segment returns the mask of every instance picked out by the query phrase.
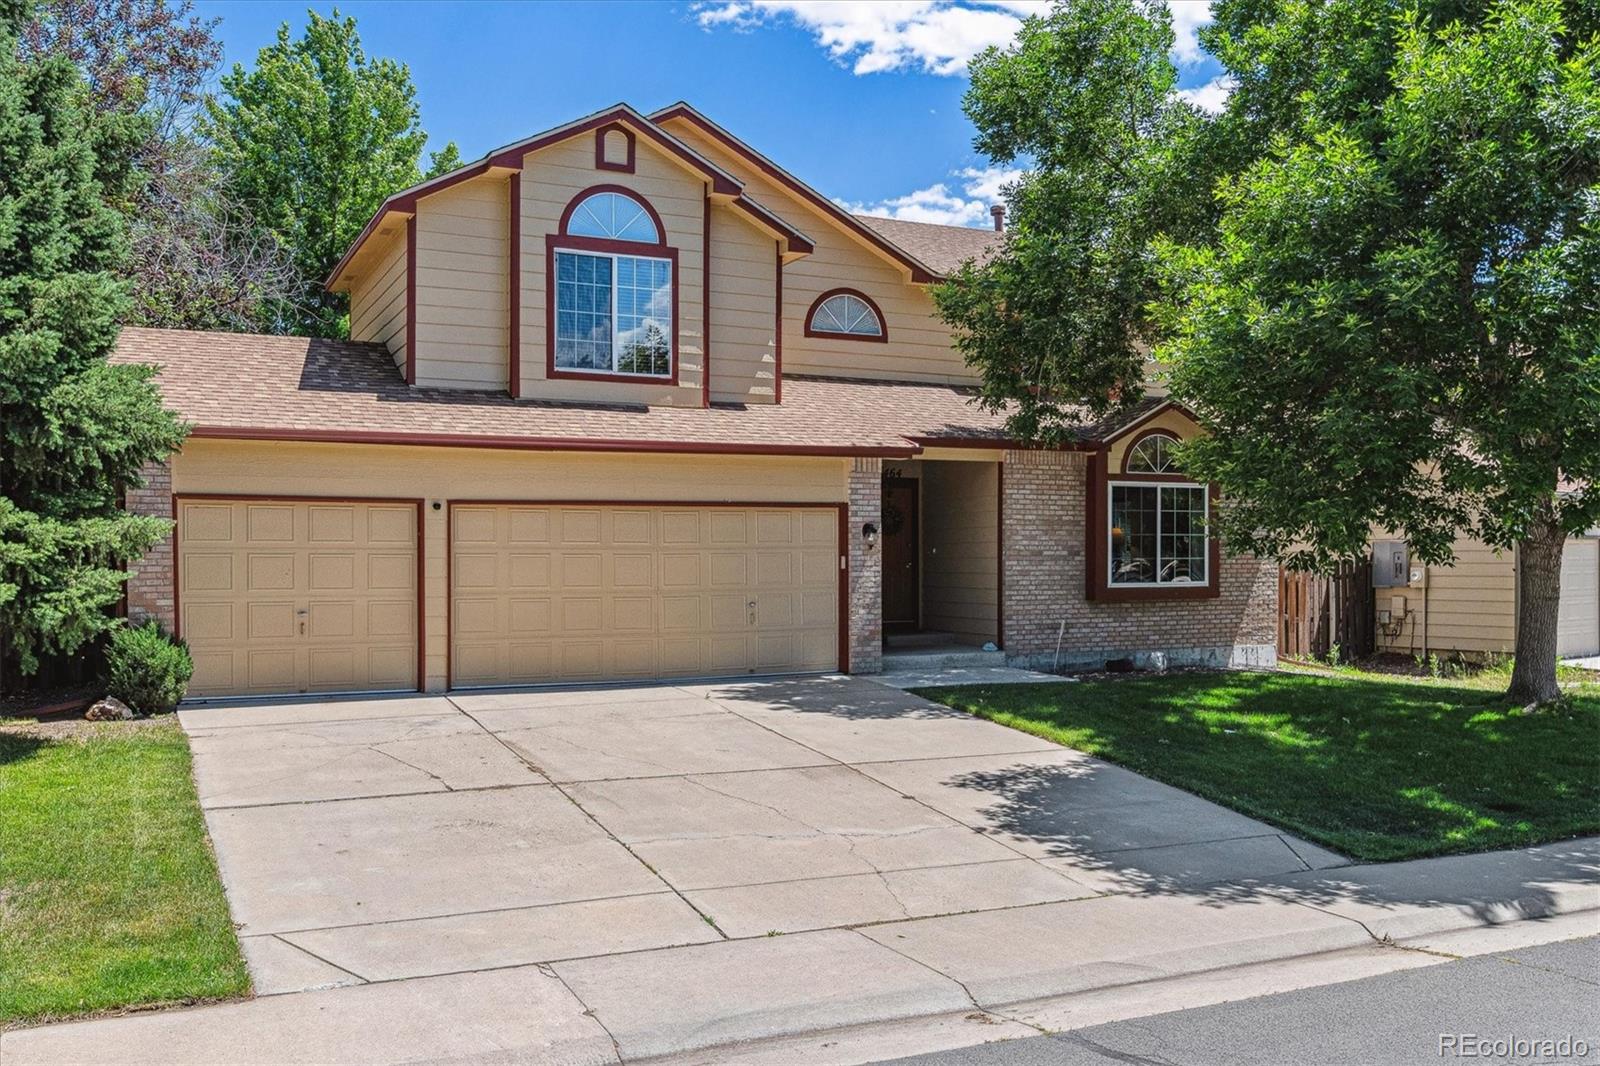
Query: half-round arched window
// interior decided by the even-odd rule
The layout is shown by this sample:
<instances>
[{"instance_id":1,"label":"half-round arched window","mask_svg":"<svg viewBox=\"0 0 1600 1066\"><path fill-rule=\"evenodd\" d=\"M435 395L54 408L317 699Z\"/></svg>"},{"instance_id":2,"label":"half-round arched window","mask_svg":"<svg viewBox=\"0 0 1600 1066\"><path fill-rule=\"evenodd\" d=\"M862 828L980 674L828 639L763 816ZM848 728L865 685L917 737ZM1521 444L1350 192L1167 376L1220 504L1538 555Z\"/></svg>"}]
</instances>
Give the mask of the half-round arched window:
<instances>
[{"instance_id":1,"label":"half-round arched window","mask_svg":"<svg viewBox=\"0 0 1600 1066\"><path fill-rule=\"evenodd\" d=\"M573 207L566 221L564 230L567 235L656 244L662 243L661 233L648 206L625 193L614 191L600 191L587 196Z\"/></svg>"},{"instance_id":2,"label":"half-round arched window","mask_svg":"<svg viewBox=\"0 0 1600 1066\"><path fill-rule=\"evenodd\" d=\"M859 291L839 289L824 293L814 302L807 317L805 332L808 337L837 337L873 341L886 341L887 335L882 314L872 299Z\"/></svg>"},{"instance_id":3,"label":"half-round arched window","mask_svg":"<svg viewBox=\"0 0 1600 1066\"><path fill-rule=\"evenodd\" d=\"M1172 448L1178 443L1175 437L1164 434L1152 434L1137 442L1129 452L1124 464L1124 471L1130 473L1180 473Z\"/></svg>"}]
</instances>

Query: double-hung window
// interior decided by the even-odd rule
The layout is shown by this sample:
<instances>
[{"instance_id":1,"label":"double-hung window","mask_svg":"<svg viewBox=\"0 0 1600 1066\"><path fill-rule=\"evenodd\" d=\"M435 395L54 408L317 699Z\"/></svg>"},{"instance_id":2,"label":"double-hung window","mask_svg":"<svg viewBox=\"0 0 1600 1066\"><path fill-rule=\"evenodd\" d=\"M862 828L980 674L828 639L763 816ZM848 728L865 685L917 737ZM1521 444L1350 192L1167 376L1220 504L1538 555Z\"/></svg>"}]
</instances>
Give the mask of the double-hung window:
<instances>
[{"instance_id":1,"label":"double-hung window","mask_svg":"<svg viewBox=\"0 0 1600 1066\"><path fill-rule=\"evenodd\" d=\"M1108 581L1111 586L1203 585L1208 581L1209 549L1208 539L1209 497L1207 487L1183 481L1170 453L1173 438L1152 435L1131 449L1123 470L1138 480L1112 481L1108 484Z\"/></svg>"},{"instance_id":2,"label":"double-hung window","mask_svg":"<svg viewBox=\"0 0 1600 1066\"><path fill-rule=\"evenodd\" d=\"M664 244L658 222L642 202L623 192L602 191L590 194L568 211L560 240L553 249L554 313L553 369L566 373L672 378L674 356L674 257Z\"/></svg>"}]
</instances>

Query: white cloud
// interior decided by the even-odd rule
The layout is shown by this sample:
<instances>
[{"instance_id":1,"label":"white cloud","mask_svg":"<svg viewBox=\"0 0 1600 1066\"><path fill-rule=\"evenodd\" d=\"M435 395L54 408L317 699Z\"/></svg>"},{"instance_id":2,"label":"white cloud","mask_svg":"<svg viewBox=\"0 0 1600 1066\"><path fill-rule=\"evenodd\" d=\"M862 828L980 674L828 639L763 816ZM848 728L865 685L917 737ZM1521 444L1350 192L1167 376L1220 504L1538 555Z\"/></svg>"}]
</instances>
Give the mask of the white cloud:
<instances>
[{"instance_id":1,"label":"white cloud","mask_svg":"<svg viewBox=\"0 0 1600 1066\"><path fill-rule=\"evenodd\" d=\"M988 45L1009 45L1025 16L1049 12L1048 0L779 0L701 0L692 6L698 24L704 29L731 28L746 32L776 18L787 18L812 33L819 44L841 63L849 63L857 75L912 69L948 76L964 74L969 60ZM1169 0L1176 37L1173 55L1179 66L1194 66L1205 58L1196 35L1199 28L1212 20L1210 0Z\"/></svg>"},{"instance_id":2,"label":"white cloud","mask_svg":"<svg viewBox=\"0 0 1600 1066\"><path fill-rule=\"evenodd\" d=\"M1198 30L1214 20L1210 0L1168 0L1176 39L1172 54L1179 66L1193 66L1203 61L1205 57L1198 38Z\"/></svg>"},{"instance_id":3,"label":"white cloud","mask_svg":"<svg viewBox=\"0 0 1600 1066\"><path fill-rule=\"evenodd\" d=\"M992 225L990 207L1001 200L1002 186L1021 177L1023 170L992 167L984 169L968 168L951 175L958 180L958 191L952 191L950 182L940 182L902 196L870 203L852 203L841 200L835 202L851 213L947 225L982 227Z\"/></svg>"},{"instance_id":4,"label":"white cloud","mask_svg":"<svg viewBox=\"0 0 1600 1066\"><path fill-rule=\"evenodd\" d=\"M706 0L693 6L697 23L707 30L725 27L748 31L774 18L786 17L811 32L822 47L839 62L849 62L858 76L913 68L940 75L963 75L970 59L986 47L1010 43L1024 15L1048 11L1046 0L878 0L874 2L832 2L828 0Z\"/></svg>"},{"instance_id":5,"label":"white cloud","mask_svg":"<svg viewBox=\"0 0 1600 1066\"><path fill-rule=\"evenodd\" d=\"M1204 84L1193 88L1179 89L1177 95L1181 98L1207 112L1214 114L1223 110L1236 83L1229 77L1219 76Z\"/></svg>"}]
</instances>

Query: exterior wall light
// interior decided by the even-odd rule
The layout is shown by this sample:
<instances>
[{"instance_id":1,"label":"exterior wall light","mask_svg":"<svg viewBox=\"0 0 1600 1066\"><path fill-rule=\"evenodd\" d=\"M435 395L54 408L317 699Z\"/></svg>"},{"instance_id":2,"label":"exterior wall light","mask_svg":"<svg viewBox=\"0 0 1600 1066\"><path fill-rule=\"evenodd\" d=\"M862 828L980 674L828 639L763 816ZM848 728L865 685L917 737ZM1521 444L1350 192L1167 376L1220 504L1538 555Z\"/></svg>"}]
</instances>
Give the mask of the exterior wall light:
<instances>
[{"instance_id":1,"label":"exterior wall light","mask_svg":"<svg viewBox=\"0 0 1600 1066\"><path fill-rule=\"evenodd\" d=\"M862 536L867 550L873 550L877 545L879 534L879 530L877 525L869 522L863 525L862 530Z\"/></svg>"}]
</instances>

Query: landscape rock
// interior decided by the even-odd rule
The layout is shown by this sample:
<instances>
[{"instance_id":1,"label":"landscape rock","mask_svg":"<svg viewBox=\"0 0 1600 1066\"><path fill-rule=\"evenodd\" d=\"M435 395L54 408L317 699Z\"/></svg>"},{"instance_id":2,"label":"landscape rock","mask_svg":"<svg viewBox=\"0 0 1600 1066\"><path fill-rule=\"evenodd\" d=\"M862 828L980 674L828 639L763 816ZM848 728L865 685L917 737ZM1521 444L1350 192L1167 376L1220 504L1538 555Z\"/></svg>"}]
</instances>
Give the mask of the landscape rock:
<instances>
[{"instance_id":1,"label":"landscape rock","mask_svg":"<svg viewBox=\"0 0 1600 1066\"><path fill-rule=\"evenodd\" d=\"M130 720L135 717L134 712L125 704L116 698L108 696L97 701L89 707L84 716L89 721L107 721Z\"/></svg>"}]
</instances>

